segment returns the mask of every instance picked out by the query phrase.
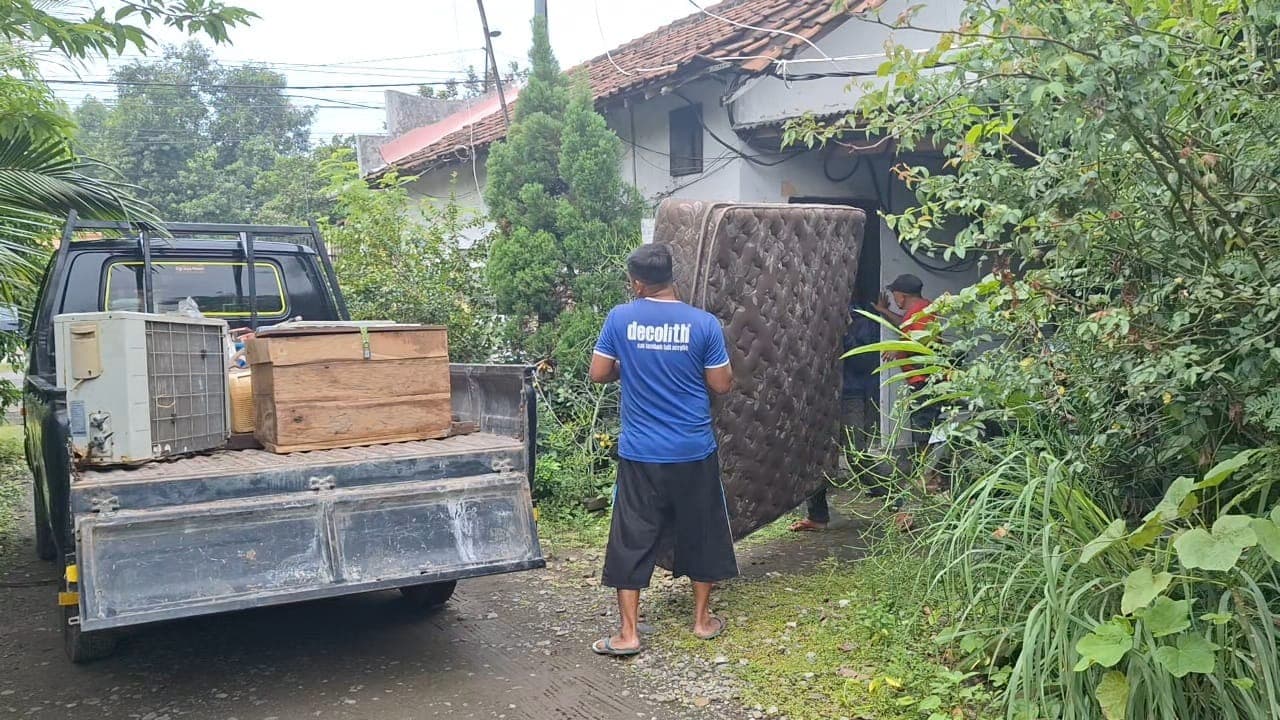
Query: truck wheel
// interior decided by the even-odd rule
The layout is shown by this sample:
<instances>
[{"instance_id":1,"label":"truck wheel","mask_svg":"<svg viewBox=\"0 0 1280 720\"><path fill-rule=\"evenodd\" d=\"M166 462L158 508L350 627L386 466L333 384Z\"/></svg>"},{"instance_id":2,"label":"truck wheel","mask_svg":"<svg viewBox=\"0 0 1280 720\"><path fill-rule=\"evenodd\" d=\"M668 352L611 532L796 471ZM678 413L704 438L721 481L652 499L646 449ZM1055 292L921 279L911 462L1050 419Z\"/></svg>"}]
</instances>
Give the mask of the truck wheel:
<instances>
[{"instance_id":1,"label":"truck wheel","mask_svg":"<svg viewBox=\"0 0 1280 720\"><path fill-rule=\"evenodd\" d=\"M33 492L34 502L35 547L38 558L45 561L54 561L57 556L57 549L49 519L48 519L39 482L36 481Z\"/></svg>"},{"instance_id":2,"label":"truck wheel","mask_svg":"<svg viewBox=\"0 0 1280 720\"><path fill-rule=\"evenodd\" d=\"M71 620L78 615L78 608L73 606L63 608L63 621L64 646L67 658L76 664L83 664L106 658L114 653L118 638L113 631L83 632L77 624L72 624Z\"/></svg>"},{"instance_id":3,"label":"truck wheel","mask_svg":"<svg viewBox=\"0 0 1280 720\"><path fill-rule=\"evenodd\" d=\"M433 609L442 606L448 602L455 590L458 581L448 581L400 588L401 593L414 606L421 609Z\"/></svg>"}]
</instances>

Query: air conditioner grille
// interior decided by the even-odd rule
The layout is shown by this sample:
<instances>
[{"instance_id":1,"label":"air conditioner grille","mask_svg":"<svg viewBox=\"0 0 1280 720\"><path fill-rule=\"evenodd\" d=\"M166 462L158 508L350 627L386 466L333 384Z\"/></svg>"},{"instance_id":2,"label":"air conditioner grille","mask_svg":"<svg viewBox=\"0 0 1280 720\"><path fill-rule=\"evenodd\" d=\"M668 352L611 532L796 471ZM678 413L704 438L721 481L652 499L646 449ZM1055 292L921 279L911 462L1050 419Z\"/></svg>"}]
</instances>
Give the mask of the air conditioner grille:
<instances>
[{"instance_id":1,"label":"air conditioner grille","mask_svg":"<svg viewBox=\"0 0 1280 720\"><path fill-rule=\"evenodd\" d=\"M155 321L147 321L146 332L152 446L155 456L175 455L222 447L227 437L225 410L226 384L226 360L220 327L209 325Z\"/></svg>"}]
</instances>

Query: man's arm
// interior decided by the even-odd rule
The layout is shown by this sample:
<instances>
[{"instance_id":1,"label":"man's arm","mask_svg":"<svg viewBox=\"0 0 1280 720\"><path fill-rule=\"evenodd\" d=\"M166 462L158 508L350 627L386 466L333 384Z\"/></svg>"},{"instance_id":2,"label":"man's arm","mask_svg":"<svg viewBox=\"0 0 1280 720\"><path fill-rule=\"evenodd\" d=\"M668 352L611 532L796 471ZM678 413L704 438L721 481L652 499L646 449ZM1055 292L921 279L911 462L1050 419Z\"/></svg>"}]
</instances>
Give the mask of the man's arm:
<instances>
[{"instance_id":1,"label":"man's arm","mask_svg":"<svg viewBox=\"0 0 1280 720\"><path fill-rule=\"evenodd\" d=\"M723 395L729 392L732 387L733 378L731 366L727 363L719 367L706 368L704 374L707 387L714 393L719 395Z\"/></svg>"},{"instance_id":2,"label":"man's arm","mask_svg":"<svg viewBox=\"0 0 1280 720\"><path fill-rule=\"evenodd\" d=\"M901 326L905 318L891 310L889 304L887 296L883 293L881 293L874 307L879 314L897 326Z\"/></svg>"},{"instance_id":3,"label":"man's arm","mask_svg":"<svg viewBox=\"0 0 1280 720\"><path fill-rule=\"evenodd\" d=\"M593 354L588 376L592 382L603 384L614 382L620 379L620 368L617 360L597 351Z\"/></svg>"},{"instance_id":4,"label":"man's arm","mask_svg":"<svg viewBox=\"0 0 1280 720\"><path fill-rule=\"evenodd\" d=\"M702 356L706 386L714 394L722 395L727 393L731 390L733 377L723 331L718 321L708 315L703 343Z\"/></svg>"},{"instance_id":5,"label":"man's arm","mask_svg":"<svg viewBox=\"0 0 1280 720\"><path fill-rule=\"evenodd\" d=\"M603 384L614 382L620 379L620 369L617 359L619 352L614 341L613 323L614 311L610 311L604 323L599 337L594 348L589 370L589 378L592 382Z\"/></svg>"}]
</instances>

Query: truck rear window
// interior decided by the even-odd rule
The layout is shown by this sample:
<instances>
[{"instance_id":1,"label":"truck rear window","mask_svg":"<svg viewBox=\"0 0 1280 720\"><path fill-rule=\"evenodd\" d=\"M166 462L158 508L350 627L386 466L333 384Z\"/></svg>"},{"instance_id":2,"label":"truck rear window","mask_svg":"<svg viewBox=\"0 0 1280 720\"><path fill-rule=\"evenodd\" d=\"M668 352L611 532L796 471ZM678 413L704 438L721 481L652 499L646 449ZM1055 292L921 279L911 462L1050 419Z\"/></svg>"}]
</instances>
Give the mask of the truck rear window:
<instances>
[{"instance_id":1,"label":"truck rear window","mask_svg":"<svg viewBox=\"0 0 1280 720\"><path fill-rule=\"evenodd\" d=\"M188 297L194 300L203 314L212 317L247 317L251 315L247 262L191 261L154 261L152 265L152 284L155 312L176 312L179 302ZM135 261L112 262L107 269L104 310L125 311L144 311L143 263ZM262 316L280 316L286 313L285 295L280 269L273 263L259 260L254 263L258 314Z\"/></svg>"}]
</instances>

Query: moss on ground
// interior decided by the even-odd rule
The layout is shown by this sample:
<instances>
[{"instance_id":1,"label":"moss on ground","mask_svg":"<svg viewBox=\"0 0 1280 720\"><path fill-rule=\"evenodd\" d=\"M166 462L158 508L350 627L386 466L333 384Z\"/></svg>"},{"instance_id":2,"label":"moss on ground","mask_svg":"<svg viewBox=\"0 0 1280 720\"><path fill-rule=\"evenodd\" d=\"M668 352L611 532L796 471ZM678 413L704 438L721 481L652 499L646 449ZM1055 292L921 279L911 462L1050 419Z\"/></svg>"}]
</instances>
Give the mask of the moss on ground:
<instances>
[{"instance_id":1,"label":"moss on ground","mask_svg":"<svg viewBox=\"0 0 1280 720\"><path fill-rule=\"evenodd\" d=\"M886 563L870 560L854 562L830 560L803 575L776 575L728 583L717 593L716 608L729 622L729 630L716 642L706 643L681 630L691 609L688 593L674 593L664 598L654 620L661 626L655 638L669 650L728 665L727 670L741 681L741 703L796 720L830 720L838 718L875 718L879 720L947 720L982 717L992 692L965 674L949 670L943 662L943 650L933 639L945 620L924 602L912 579L890 569Z\"/></svg>"}]
</instances>

